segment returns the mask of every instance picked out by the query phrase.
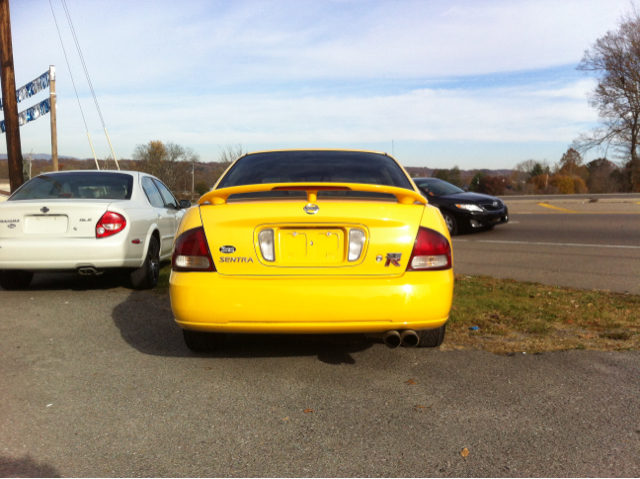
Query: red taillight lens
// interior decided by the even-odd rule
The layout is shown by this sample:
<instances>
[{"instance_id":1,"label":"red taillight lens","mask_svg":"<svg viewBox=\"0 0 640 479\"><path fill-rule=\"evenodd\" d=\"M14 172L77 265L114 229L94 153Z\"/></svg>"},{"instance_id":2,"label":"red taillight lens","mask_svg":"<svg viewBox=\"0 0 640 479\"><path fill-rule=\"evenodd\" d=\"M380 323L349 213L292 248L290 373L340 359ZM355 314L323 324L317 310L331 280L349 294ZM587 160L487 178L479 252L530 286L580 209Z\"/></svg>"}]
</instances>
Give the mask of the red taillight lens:
<instances>
[{"instance_id":1,"label":"red taillight lens","mask_svg":"<svg viewBox=\"0 0 640 479\"><path fill-rule=\"evenodd\" d=\"M96 238L102 238L111 236L120 232L126 227L126 219L120 214L112 212L106 212L99 220L96 226Z\"/></svg>"},{"instance_id":2,"label":"red taillight lens","mask_svg":"<svg viewBox=\"0 0 640 479\"><path fill-rule=\"evenodd\" d=\"M172 259L172 269L175 271L185 272L190 271L216 271L214 263L210 254L203 228L199 227L187 231L179 236L174 245L174 249Z\"/></svg>"},{"instance_id":3,"label":"red taillight lens","mask_svg":"<svg viewBox=\"0 0 640 479\"><path fill-rule=\"evenodd\" d=\"M407 271L420 271L429 270L429 271L450 269L452 266L451 251L451 247L446 237L436 231L424 227L420 227L418 233L410 259Z\"/></svg>"}]
</instances>

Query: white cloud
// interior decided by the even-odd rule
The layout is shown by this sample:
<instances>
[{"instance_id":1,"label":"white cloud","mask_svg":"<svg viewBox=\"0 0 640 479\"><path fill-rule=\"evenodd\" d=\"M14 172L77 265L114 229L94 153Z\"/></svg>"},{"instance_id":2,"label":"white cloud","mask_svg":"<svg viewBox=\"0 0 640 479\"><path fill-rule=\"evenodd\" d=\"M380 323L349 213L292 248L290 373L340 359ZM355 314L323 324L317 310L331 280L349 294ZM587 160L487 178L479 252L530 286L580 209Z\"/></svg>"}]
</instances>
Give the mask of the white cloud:
<instances>
[{"instance_id":1,"label":"white cloud","mask_svg":"<svg viewBox=\"0 0 640 479\"><path fill-rule=\"evenodd\" d=\"M135 145L154 139L177 142L198 149L205 160L214 160L219 146L235 142L252 145L284 145L303 142L326 146L349 142L432 141L531 142L534 157L536 142L553 141L569 142L592 124L597 115L587 106L586 93L592 86L592 81L520 80L512 87L479 88L464 82L467 75L494 75L500 72L538 70L560 65L577 64L586 48L609 29L615 28L617 18L629 7L628 0L433 1L344 1L246 2L93 0L89 2L67 1L117 155L128 158ZM60 153L90 157L90 152L48 2L25 0L11 5L17 83L24 84L55 64L58 69ZM109 154L59 2L53 1L98 156ZM45 152L49 150L48 119L41 119L22 128L24 151ZM460 89L406 87L409 80L425 86L438 77L459 80ZM350 85L343 90L331 90L332 81ZM305 86L294 92L287 87L289 81Z\"/></svg>"},{"instance_id":2,"label":"white cloud","mask_svg":"<svg viewBox=\"0 0 640 479\"><path fill-rule=\"evenodd\" d=\"M615 26L617 18L628 8L627 0L537 0L515 2L506 0L438 2L411 1L329 2L163 2L111 0L100 2L68 2L94 84L102 91L176 89L180 92L198 83L214 86L239 82L331 78L428 78L537 69L577 62L596 38ZM16 3L12 8L17 72L33 70L31 76L54 61L62 68L64 61L48 5L33 0ZM54 3L65 42L79 80L80 70L62 10Z\"/></svg>"},{"instance_id":3,"label":"white cloud","mask_svg":"<svg viewBox=\"0 0 640 479\"><path fill-rule=\"evenodd\" d=\"M119 157L129 157L135 145L153 140L172 141L195 148L205 160L215 160L219 145L239 143L257 148L267 145L288 145L304 143L320 146L338 146L345 143L382 142L393 139L398 141L439 142L476 141L488 143L570 141L596 121L596 115L584 99L591 83L579 81L569 85L543 85L542 89L527 87L493 88L481 90L421 89L402 94L366 97L333 95L294 97L283 94L202 95L166 100L159 106L155 100L130 96L104 97L104 114L113 121L109 131ZM58 111L60 151L78 156L91 156L82 127L74 118L76 105L68 99ZM23 128L23 145L33 144L36 152L48 150L47 120L40 120ZM100 158L108 154L108 148L102 132L95 128L92 134Z\"/></svg>"}]
</instances>

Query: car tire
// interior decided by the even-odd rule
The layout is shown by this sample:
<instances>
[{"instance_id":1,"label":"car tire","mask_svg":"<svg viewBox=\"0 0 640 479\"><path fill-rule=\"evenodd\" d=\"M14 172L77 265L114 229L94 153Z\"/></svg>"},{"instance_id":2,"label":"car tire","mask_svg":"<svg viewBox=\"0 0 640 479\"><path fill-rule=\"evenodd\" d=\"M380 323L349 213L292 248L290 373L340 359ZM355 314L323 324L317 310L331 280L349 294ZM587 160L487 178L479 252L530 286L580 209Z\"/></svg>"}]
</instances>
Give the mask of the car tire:
<instances>
[{"instance_id":1,"label":"car tire","mask_svg":"<svg viewBox=\"0 0 640 479\"><path fill-rule=\"evenodd\" d=\"M183 329L184 342L189 349L195 352L211 352L223 347L227 336L223 333L210 333L188 330Z\"/></svg>"},{"instance_id":2,"label":"car tire","mask_svg":"<svg viewBox=\"0 0 640 479\"><path fill-rule=\"evenodd\" d=\"M420 337L420 342L418 343L418 347L428 347L432 348L437 347L441 345L444 339L445 335L446 324L438 328L416 331Z\"/></svg>"},{"instance_id":3,"label":"car tire","mask_svg":"<svg viewBox=\"0 0 640 479\"><path fill-rule=\"evenodd\" d=\"M129 278L130 286L134 289L138 290L153 289L157 284L159 279L160 261L159 255L160 247L159 242L155 236L151 236L145 260L141 267L131 272Z\"/></svg>"},{"instance_id":4,"label":"car tire","mask_svg":"<svg viewBox=\"0 0 640 479\"><path fill-rule=\"evenodd\" d=\"M446 211L441 211L441 212L446 224L449 231L450 236L454 236L458 234L458 225L456 220L454 216L450 213Z\"/></svg>"},{"instance_id":5,"label":"car tire","mask_svg":"<svg viewBox=\"0 0 640 479\"><path fill-rule=\"evenodd\" d=\"M34 275L34 273L20 270L5 270L0 272L0 286L6 290L19 290L26 289L30 285Z\"/></svg>"}]
</instances>

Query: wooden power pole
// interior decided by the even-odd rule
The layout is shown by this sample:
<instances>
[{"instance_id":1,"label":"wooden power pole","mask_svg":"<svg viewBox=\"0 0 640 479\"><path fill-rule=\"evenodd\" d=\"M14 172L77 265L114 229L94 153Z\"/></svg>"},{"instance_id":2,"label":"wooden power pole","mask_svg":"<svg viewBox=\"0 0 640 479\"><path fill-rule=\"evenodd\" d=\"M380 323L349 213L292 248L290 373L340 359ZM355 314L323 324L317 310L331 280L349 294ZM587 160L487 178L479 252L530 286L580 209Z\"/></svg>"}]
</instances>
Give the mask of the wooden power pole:
<instances>
[{"instance_id":1,"label":"wooden power pole","mask_svg":"<svg viewBox=\"0 0 640 479\"><path fill-rule=\"evenodd\" d=\"M21 147L14 67L10 18L9 0L0 0L0 73L5 124L9 175L11 193L24 183L23 169L23 161Z\"/></svg>"},{"instance_id":2,"label":"wooden power pole","mask_svg":"<svg viewBox=\"0 0 640 479\"><path fill-rule=\"evenodd\" d=\"M50 81L50 113L51 135L51 150L53 171L58 171L58 161L57 138L56 108L55 72L55 66L50 65L49 71Z\"/></svg>"}]
</instances>

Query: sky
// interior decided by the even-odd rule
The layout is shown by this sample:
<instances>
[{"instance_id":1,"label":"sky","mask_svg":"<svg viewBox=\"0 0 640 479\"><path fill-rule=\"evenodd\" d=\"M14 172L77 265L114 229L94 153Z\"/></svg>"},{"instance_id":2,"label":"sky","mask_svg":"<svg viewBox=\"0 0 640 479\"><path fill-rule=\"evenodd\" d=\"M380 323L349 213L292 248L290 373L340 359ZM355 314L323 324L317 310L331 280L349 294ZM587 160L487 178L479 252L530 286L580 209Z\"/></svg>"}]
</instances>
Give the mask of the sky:
<instances>
[{"instance_id":1,"label":"sky","mask_svg":"<svg viewBox=\"0 0 640 479\"><path fill-rule=\"evenodd\" d=\"M297 148L351 148L383 151L394 155L404 166L510 169L523 160L534 159L556 163L578 135L597 126L597 113L587 102L596 80L575 68L595 40L617 27L620 17L633 7L629 0L421 0L227 1L65 0L117 159L131 158L135 147L153 140L176 143L194 150L202 161L216 161L222 147L241 144L245 151ZM87 136L87 128L99 159L105 159L111 152L60 0L10 0L16 84L18 88L56 65L58 154L90 159L93 155ZM23 154L50 153L50 123L47 115L20 128ZM47 98L43 92L19 104L19 112ZM69 63L68 67L54 19L54 13ZM0 141L0 153L6 153L6 141ZM586 155L587 160L599 157L595 151Z\"/></svg>"}]
</instances>

